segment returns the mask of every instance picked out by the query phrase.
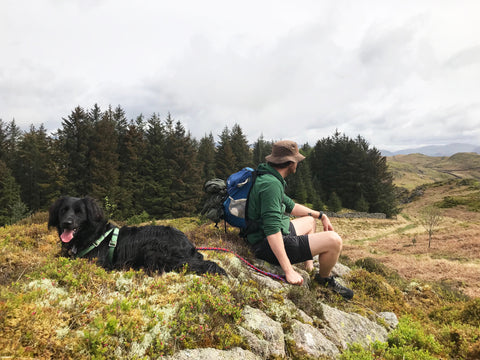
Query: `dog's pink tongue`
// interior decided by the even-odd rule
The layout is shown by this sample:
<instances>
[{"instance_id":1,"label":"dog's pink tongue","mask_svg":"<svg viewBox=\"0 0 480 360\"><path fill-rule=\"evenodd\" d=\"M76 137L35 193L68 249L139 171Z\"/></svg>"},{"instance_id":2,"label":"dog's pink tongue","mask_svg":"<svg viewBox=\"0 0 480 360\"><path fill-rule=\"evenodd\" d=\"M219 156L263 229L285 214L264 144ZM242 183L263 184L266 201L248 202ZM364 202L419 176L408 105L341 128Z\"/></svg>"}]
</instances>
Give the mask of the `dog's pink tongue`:
<instances>
[{"instance_id":1,"label":"dog's pink tongue","mask_svg":"<svg viewBox=\"0 0 480 360\"><path fill-rule=\"evenodd\" d=\"M65 229L63 233L60 236L62 242L67 243L71 241L72 240L74 231L72 230Z\"/></svg>"}]
</instances>

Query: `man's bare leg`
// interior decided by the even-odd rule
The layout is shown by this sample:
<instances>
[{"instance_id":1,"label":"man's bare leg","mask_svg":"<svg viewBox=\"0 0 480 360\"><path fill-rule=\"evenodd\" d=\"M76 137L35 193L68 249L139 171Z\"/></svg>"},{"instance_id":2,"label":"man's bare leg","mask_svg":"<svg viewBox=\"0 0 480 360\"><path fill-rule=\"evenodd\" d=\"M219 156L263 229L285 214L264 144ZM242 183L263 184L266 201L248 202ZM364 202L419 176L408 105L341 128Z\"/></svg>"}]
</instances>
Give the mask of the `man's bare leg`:
<instances>
[{"instance_id":1,"label":"man's bare leg","mask_svg":"<svg viewBox=\"0 0 480 360\"><path fill-rule=\"evenodd\" d=\"M316 219L310 216L303 217L297 218L291 221L294 226L297 235L305 235L314 234L316 230ZM304 264L307 272L313 272L314 268L313 260L307 260Z\"/></svg>"}]
</instances>

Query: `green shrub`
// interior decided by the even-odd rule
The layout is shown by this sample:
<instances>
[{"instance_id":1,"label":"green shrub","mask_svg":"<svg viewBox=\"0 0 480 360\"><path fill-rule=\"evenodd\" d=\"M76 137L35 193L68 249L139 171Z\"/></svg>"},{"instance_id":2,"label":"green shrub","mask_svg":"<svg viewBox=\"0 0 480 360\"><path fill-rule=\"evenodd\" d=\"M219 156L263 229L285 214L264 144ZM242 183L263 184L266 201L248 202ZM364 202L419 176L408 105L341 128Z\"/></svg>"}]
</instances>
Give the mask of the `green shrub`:
<instances>
[{"instance_id":1,"label":"green shrub","mask_svg":"<svg viewBox=\"0 0 480 360\"><path fill-rule=\"evenodd\" d=\"M464 309L461 311L460 316L460 320L464 323L466 323L475 326L480 327L480 299L476 298L471 300L465 304Z\"/></svg>"},{"instance_id":2,"label":"green shrub","mask_svg":"<svg viewBox=\"0 0 480 360\"><path fill-rule=\"evenodd\" d=\"M287 296L297 307L301 309L306 313L311 316L315 316L319 318L323 318L323 308L321 302L319 302L315 293L315 292L309 290L308 288L299 286L291 286L288 291Z\"/></svg>"},{"instance_id":3,"label":"green shrub","mask_svg":"<svg viewBox=\"0 0 480 360\"><path fill-rule=\"evenodd\" d=\"M132 216L126 220L126 224L130 226L137 225L150 221L151 218L149 214L145 211L144 210L141 214Z\"/></svg>"},{"instance_id":4,"label":"green shrub","mask_svg":"<svg viewBox=\"0 0 480 360\"><path fill-rule=\"evenodd\" d=\"M360 344L356 343L352 344L349 344L347 349L340 355L340 360L369 360L380 359L384 357L389 344L375 341L367 348L363 348Z\"/></svg>"},{"instance_id":5,"label":"green shrub","mask_svg":"<svg viewBox=\"0 0 480 360\"><path fill-rule=\"evenodd\" d=\"M357 201L355 205L355 210L359 211L360 212L368 212L369 210L369 205L362 193L362 195Z\"/></svg>"},{"instance_id":6,"label":"green shrub","mask_svg":"<svg viewBox=\"0 0 480 360\"><path fill-rule=\"evenodd\" d=\"M342 208L342 203L340 198L334 191L330 196L327 204L328 210L334 212L339 212Z\"/></svg>"},{"instance_id":7,"label":"green shrub","mask_svg":"<svg viewBox=\"0 0 480 360\"><path fill-rule=\"evenodd\" d=\"M436 354L442 352L442 347L439 342L435 339L433 335L425 333L425 330L419 322L415 321L409 316L405 316L400 319L397 328L390 333L388 339L388 343L391 348L401 349L406 348L413 350L423 351Z\"/></svg>"},{"instance_id":8,"label":"green shrub","mask_svg":"<svg viewBox=\"0 0 480 360\"><path fill-rule=\"evenodd\" d=\"M445 196L441 202L437 203L437 206L441 208L451 208L455 207L461 203L459 200L451 196Z\"/></svg>"},{"instance_id":9,"label":"green shrub","mask_svg":"<svg viewBox=\"0 0 480 360\"><path fill-rule=\"evenodd\" d=\"M449 354L449 358L456 359L478 359L480 354L480 328L458 323L459 322L453 322L442 327L438 336L439 342L441 342L445 349L445 353Z\"/></svg>"},{"instance_id":10,"label":"green shrub","mask_svg":"<svg viewBox=\"0 0 480 360\"><path fill-rule=\"evenodd\" d=\"M193 277L186 287L180 294L180 301L175 319L171 324L173 339L183 348L214 347L225 349L242 345L243 339L236 333L235 326L231 326L239 323L242 315L242 308L236 301L229 286L223 282L221 278L217 275L208 275L200 277Z\"/></svg>"}]
</instances>

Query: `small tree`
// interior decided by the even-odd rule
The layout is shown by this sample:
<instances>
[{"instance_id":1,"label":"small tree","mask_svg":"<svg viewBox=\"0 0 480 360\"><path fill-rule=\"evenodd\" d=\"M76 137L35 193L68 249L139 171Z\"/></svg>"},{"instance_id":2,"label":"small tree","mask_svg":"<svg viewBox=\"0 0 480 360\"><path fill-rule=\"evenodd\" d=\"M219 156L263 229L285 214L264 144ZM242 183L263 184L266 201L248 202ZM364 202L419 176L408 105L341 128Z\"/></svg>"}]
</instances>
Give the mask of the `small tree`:
<instances>
[{"instance_id":1,"label":"small tree","mask_svg":"<svg viewBox=\"0 0 480 360\"><path fill-rule=\"evenodd\" d=\"M365 198L362 194L355 204L355 210L362 212L368 212L369 210L369 205Z\"/></svg>"},{"instance_id":2,"label":"small tree","mask_svg":"<svg viewBox=\"0 0 480 360\"><path fill-rule=\"evenodd\" d=\"M339 212L342 208L342 203L340 197L335 193L337 192L333 192L330 196L327 204L329 212L330 211L335 212Z\"/></svg>"},{"instance_id":3,"label":"small tree","mask_svg":"<svg viewBox=\"0 0 480 360\"><path fill-rule=\"evenodd\" d=\"M428 248L430 249L432 236L434 232L439 225L442 220L441 211L437 207L433 206L427 206L421 210L420 215L420 221L423 226L427 232L429 236Z\"/></svg>"}]
</instances>

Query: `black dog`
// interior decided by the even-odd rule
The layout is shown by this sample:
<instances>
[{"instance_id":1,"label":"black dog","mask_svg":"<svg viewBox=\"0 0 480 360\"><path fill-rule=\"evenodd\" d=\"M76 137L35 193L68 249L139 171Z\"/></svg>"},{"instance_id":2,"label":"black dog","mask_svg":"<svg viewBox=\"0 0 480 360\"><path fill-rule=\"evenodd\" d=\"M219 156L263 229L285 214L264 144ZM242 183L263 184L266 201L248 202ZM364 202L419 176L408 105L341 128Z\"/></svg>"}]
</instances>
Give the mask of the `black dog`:
<instances>
[{"instance_id":1,"label":"black dog","mask_svg":"<svg viewBox=\"0 0 480 360\"><path fill-rule=\"evenodd\" d=\"M161 226L125 227L117 229L105 219L103 211L92 198L61 197L51 206L50 210L48 226L57 228L62 244L62 255L72 257L79 256L87 258L97 258L98 264L107 269L145 269L149 274L157 271L161 273L170 271L181 270L186 264L188 270L199 274L212 273L226 275L225 271L215 263L203 259L203 255L199 253L183 232L172 227ZM118 231L118 240L116 245L111 242L115 232L110 230ZM97 242L105 235L105 239L96 246L92 245Z\"/></svg>"}]
</instances>

